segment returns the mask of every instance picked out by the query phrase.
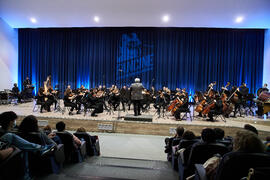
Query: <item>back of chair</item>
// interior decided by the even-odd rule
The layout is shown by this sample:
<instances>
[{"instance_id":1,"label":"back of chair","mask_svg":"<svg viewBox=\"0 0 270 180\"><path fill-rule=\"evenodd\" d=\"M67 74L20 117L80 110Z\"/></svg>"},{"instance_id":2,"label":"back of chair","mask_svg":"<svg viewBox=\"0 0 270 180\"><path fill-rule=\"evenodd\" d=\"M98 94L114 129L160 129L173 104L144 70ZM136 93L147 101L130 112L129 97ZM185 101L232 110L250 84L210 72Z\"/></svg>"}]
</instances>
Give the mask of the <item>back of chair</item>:
<instances>
[{"instance_id":1,"label":"back of chair","mask_svg":"<svg viewBox=\"0 0 270 180\"><path fill-rule=\"evenodd\" d=\"M181 140L181 138L174 138L172 141L172 146L174 146L178 145Z\"/></svg>"},{"instance_id":2,"label":"back of chair","mask_svg":"<svg viewBox=\"0 0 270 180\"><path fill-rule=\"evenodd\" d=\"M26 133L18 132L17 135L18 135L24 139L32 143L33 143L41 145L45 145L45 142L42 138L40 132L32 132Z\"/></svg>"},{"instance_id":3,"label":"back of chair","mask_svg":"<svg viewBox=\"0 0 270 180\"><path fill-rule=\"evenodd\" d=\"M187 167L193 167L195 163L198 164L202 164L207 160L212 157L213 157L214 154L219 154L222 156L230 151L228 149L225 145L218 143L201 143L203 144L199 144L192 147L189 157L187 165L189 166Z\"/></svg>"},{"instance_id":4,"label":"back of chair","mask_svg":"<svg viewBox=\"0 0 270 180\"><path fill-rule=\"evenodd\" d=\"M67 161L71 160L72 157L71 157L74 152L76 152L77 148L75 146L75 142L74 142L72 134L71 134L67 132L55 132L56 134L61 140L64 145L64 147L65 157Z\"/></svg>"},{"instance_id":5,"label":"back of chair","mask_svg":"<svg viewBox=\"0 0 270 180\"><path fill-rule=\"evenodd\" d=\"M194 144L195 143L199 141L198 139L191 140L187 140L183 139L179 142L179 149L185 148L189 147L189 146Z\"/></svg>"},{"instance_id":6,"label":"back of chair","mask_svg":"<svg viewBox=\"0 0 270 180\"><path fill-rule=\"evenodd\" d=\"M94 151L92 147L92 144L91 137L88 133L84 132L77 132L73 134L80 139L84 139L84 140L86 143L86 149L87 153L89 156L93 156L94 155Z\"/></svg>"},{"instance_id":7,"label":"back of chair","mask_svg":"<svg viewBox=\"0 0 270 180\"><path fill-rule=\"evenodd\" d=\"M269 167L270 167L270 156L269 154L259 153L255 153L235 152L231 152L224 155L220 164L217 171L216 178L218 180L229 180L227 179L234 180L238 180L242 178L242 177L246 177L248 173L250 168Z\"/></svg>"}]
</instances>

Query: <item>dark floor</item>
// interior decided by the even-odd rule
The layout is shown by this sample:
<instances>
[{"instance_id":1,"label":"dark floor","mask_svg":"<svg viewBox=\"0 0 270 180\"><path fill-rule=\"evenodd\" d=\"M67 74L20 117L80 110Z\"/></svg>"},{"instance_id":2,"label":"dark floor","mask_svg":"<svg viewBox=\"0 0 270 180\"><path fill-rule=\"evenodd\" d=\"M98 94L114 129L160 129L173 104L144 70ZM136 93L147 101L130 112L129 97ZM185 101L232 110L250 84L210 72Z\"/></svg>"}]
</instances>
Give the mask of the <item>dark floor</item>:
<instances>
[{"instance_id":1,"label":"dark floor","mask_svg":"<svg viewBox=\"0 0 270 180\"><path fill-rule=\"evenodd\" d=\"M51 174L45 177L35 179L42 180L87 180L91 179L104 180L129 179L136 179L159 180L173 180L178 179L178 174L172 168L170 163L165 161L152 161L148 160L126 159L121 158L101 157L92 157L86 159L83 163L79 163L65 166L62 170L60 174Z\"/></svg>"}]
</instances>

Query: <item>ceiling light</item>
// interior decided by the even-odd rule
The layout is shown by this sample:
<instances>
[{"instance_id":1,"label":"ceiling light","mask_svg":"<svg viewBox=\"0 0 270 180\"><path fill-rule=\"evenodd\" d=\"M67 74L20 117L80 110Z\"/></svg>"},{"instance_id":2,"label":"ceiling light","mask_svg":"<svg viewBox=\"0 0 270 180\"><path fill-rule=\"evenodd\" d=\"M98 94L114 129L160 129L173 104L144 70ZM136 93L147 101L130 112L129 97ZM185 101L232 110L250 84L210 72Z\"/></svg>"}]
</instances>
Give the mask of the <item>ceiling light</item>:
<instances>
[{"instance_id":1,"label":"ceiling light","mask_svg":"<svg viewBox=\"0 0 270 180\"><path fill-rule=\"evenodd\" d=\"M168 22L170 19L169 15L164 15L162 18L163 23L164 22Z\"/></svg>"},{"instance_id":2,"label":"ceiling light","mask_svg":"<svg viewBox=\"0 0 270 180\"><path fill-rule=\"evenodd\" d=\"M94 21L98 23L100 19L98 16L95 16L94 19Z\"/></svg>"},{"instance_id":3,"label":"ceiling light","mask_svg":"<svg viewBox=\"0 0 270 180\"><path fill-rule=\"evenodd\" d=\"M37 23L37 22L36 18L32 17L31 19L30 17L30 21L33 23Z\"/></svg>"},{"instance_id":4,"label":"ceiling light","mask_svg":"<svg viewBox=\"0 0 270 180\"><path fill-rule=\"evenodd\" d=\"M236 16L235 23L239 23L243 22L244 18L243 16L238 16L237 18Z\"/></svg>"}]
</instances>

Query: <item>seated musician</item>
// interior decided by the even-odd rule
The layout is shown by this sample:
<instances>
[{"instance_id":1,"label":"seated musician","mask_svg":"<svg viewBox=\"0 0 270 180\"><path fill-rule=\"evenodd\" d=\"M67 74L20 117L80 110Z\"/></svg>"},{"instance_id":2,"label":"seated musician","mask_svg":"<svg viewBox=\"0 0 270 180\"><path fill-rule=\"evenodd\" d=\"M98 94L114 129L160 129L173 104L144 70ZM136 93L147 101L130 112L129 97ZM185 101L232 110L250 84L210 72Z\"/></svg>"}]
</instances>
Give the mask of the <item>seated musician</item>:
<instances>
[{"instance_id":1,"label":"seated musician","mask_svg":"<svg viewBox=\"0 0 270 180\"><path fill-rule=\"evenodd\" d=\"M50 86L48 89L48 93L47 97L50 104L54 104L53 103L55 104L55 110L57 106L57 94L58 96L57 92L58 93L56 90L52 90L54 89Z\"/></svg>"},{"instance_id":2,"label":"seated musician","mask_svg":"<svg viewBox=\"0 0 270 180\"><path fill-rule=\"evenodd\" d=\"M50 100L46 100L46 96L44 92L44 88L42 87L40 87L38 92L37 99L37 104L40 104L41 106L40 113L44 113L43 112L42 110L44 109L48 111L49 112L50 112L50 108L51 104L52 104Z\"/></svg>"},{"instance_id":3,"label":"seated musician","mask_svg":"<svg viewBox=\"0 0 270 180\"><path fill-rule=\"evenodd\" d=\"M96 116L94 117L98 116L96 114L98 113L102 113L103 111L103 94L99 93L103 91L95 92L92 89L89 93L88 91L87 94L84 99L84 107L85 113L88 108L94 109L91 114L91 116Z\"/></svg>"},{"instance_id":4,"label":"seated musician","mask_svg":"<svg viewBox=\"0 0 270 180\"><path fill-rule=\"evenodd\" d=\"M177 120L181 120L180 117L181 119L181 114L182 112L186 112L189 111L188 102L188 96L184 96L186 97L182 97L180 100L184 103L179 107L178 107L174 114L174 115Z\"/></svg>"},{"instance_id":5,"label":"seated musician","mask_svg":"<svg viewBox=\"0 0 270 180\"><path fill-rule=\"evenodd\" d=\"M21 94L17 85L17 83L14 83L14 87L12 89L12 93L13 97L18 98L18 102L21 103Z\"/></svg>"},{"instance_id":6,"label":"seated musician","mask_svg":"<svg viewBox=\"0 0 270 180\"><path fill-rule=\"evenodd\" d=\"M69 115L73 115L73 113L72 113L75 107L76 110L78 110L77 113L79 113L79 111L76 104L76 103L73 102L73 99L76 97L72 92L70 85L68 85L68 86L64 93L64 105L70 107L71 107L69 114Z\"/></svg>"},{"instance_id":7,"label":"seated musician","mask_svg":"<svg viewBox=\"0 0 270 180\"><path fill-rule=\"evenodd\" d=\"M215 115L222 114L223 112L223 103L220 97L221 96L216 96L216 100L214 100L215 104L214 108L210 110L209 114L208 112L208 117L209 117L208 121L210 121L214 122L213 115Z\"/></svg>"},{"instance_id":8,"label":"seated musician","mask_svg":"<svg viewBox=\"0 0 270 180\"><path fill-rule=\"evenodd\" d=\"M116 85L113 85L111 89L110 96L108 102L113 108L115 112L116 111L118 106L120 105L120 93Z\"/></svg>"},{"instance_id":9,"label":"seated musician","mask_svg":"<svg viewBox=\"0 0 270 180\"><path fill-rule=\"evenodd\" d=\"M149 90L145 89L144 89L142 93L143 95L142 106L142 110L145 111L150 108L150 104L152 100L152 98Z\"/></svg>"}]
</instances>

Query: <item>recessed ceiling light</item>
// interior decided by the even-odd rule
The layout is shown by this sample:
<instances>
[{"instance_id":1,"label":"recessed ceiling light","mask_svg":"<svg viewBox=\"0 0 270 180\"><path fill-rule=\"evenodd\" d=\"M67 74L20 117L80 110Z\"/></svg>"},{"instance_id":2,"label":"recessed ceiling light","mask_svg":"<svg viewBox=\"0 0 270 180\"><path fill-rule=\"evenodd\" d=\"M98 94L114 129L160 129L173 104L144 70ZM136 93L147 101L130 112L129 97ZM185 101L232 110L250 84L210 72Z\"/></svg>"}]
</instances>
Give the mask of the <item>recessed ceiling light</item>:
<instances>
[{"instance_id":1,"label":"recessed ceiling light","mask_svg":"<svg viewBox=\"0 0 270 180\"><path fill-rule=\"evenodd\" d=\"M163 23L164 22L168 22L170 19L169 15L164 15L162 18Z\"/></svg>"},{"instance_id":2,"label":"recessed ceiling light","mask_svg":"<svg viewBox=\"0 0 270 180\"><path fill-rule=\"evenodd\" d=\"M239 23L243 22L244 18L243 16L237 16L235 20L235 23Z\"/></svg>"},{"instance_id":3,"label":"recessed ceiling light","mask_svg":"<svg viewBox=\"0 0 270 180\"><path fill-rule=\"evenodd\" d=\"M94 16L94 21L98 23L100 20L101 19L97 16Z\"/></svg>"},{"instance_id":4,"label":"recessed ceiling light","mask_svg":"<svg viewBox=\"0 0 270 180\"><path fill-rule=\"evenodd\" d=\"M37 22L36 18L32 17L31 16L30 21L33 23L37 23Z\"/></svg>"}]
</instances>

